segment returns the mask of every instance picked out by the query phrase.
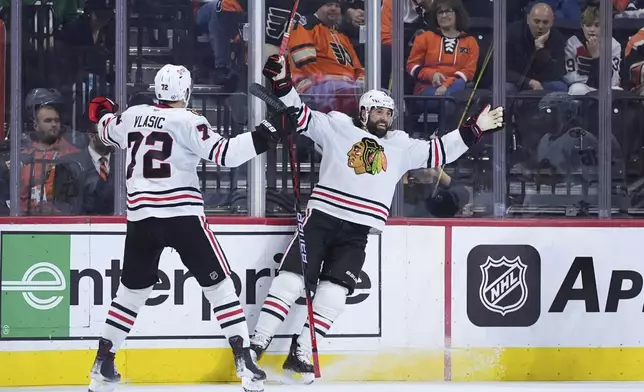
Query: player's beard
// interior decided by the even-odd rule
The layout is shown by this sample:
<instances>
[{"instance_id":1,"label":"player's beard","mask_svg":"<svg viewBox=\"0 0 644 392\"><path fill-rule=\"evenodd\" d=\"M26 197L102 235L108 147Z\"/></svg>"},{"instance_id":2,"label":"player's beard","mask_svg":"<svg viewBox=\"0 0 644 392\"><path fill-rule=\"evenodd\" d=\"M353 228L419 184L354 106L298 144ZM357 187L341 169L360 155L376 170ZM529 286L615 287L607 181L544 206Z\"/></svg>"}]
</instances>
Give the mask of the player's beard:
<instances>
[{"instance_id":1,"label":"player's beard","mask_svg":"<svg viewBox=\"0 0 644 392\"><path fill-rule=\"evenodd\" d=\"M387 133L389 131L389 127L386 121L382 120L377 122L373 122L369 120L366 126L367 130L372 134L380 138L384 137Z\"/></svg>"}]
</instances>

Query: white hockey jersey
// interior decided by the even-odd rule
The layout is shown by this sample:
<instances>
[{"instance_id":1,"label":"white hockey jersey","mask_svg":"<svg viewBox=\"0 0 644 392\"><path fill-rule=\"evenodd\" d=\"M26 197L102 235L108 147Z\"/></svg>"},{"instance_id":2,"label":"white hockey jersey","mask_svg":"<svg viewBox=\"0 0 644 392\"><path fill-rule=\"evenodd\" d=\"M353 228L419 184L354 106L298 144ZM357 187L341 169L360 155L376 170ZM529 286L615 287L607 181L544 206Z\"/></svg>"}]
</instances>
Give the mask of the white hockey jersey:
<instances>
[{"instance_id":1,"label":"white hockey jersey","mask_svg":"<svg viewBox=\"0 0 644 392\"><path fill-rule=\"evenodd\" d=\"M287 105L299 108L297 132L311 139L323 149L319 181L313 190L306 209L316 209L341 219L382 230L388 217L396 185L407 171L420 168L437 167L454 161L469 149L458 130L449 133L442 137L428 141L410 138L404 131L390 131L384 138L379 138L354 125L351 117L339 112L333 112L326 114L312 110L302 102L294 88L289 93L280 99Z\"/></svg>"},{"instance_id":2,"label":"white hockey jersey","mask_svg":"<svg viewBox=\"0 0 644 392\"><path fill-rule=\"evenodd\" d=\"M568 39L565 50L565 56L566 72L564 79L569 86L575 83L582 83L596 89L599 89L599 60L592 58L580 36L574 35ZM612 65L612 73L611 86L616 87L620 86L621 48L620 43L612 37L612 55L611 59Z\"/></svg>"},{"instance_id":3,"label":"white hockey jersey","mask_svg":"<svg viewBox=\"0 0 644 392\"><path fill-rule=\"evenodd\" d=\"M105 144L127 150L126 171L127 205L127 220L136 221L151 217L204 216L203 198L200 190L196 168L201 159L212 161L222 166L236 167L256 156L251 132L247 132L230 139L225 139L213 130L206 118L183 108L173 108L163 105L152 106L146 105L137 105L129 108L120 115L108 114L102 117L98 124L98 135Z\"/></svg>"}]
</instances>

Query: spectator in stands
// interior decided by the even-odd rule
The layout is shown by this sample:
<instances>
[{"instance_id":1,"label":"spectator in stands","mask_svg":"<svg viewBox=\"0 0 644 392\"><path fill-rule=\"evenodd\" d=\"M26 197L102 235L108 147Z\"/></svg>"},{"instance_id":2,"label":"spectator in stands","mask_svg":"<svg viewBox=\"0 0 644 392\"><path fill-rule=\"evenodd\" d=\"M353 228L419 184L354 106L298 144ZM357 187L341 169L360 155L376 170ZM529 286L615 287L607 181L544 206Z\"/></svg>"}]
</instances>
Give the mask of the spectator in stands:
<instances>
[{"instance_id":1,"label":"spectator in stands","mask_svg":"<svg viewBox=\"0 0 644 392\"><path fill-rule=\"evenodd\" d=\"M108 0L88 0L83 9L83 13L73 20L64 24L54 34L56 54L50 67L55 67L57 71L48 73L47 84L57 86L65 95L67 101L71 102L74 88L80 89L78 82L86 83L90 90L89 95L95 95L108 91L109 85L114 83L115 77L114 67L116 46L115 41L115 17L113 7Z\"/></svg>"},{"instance_id":2,"label":"spectator in stands","mask_svg":"<svg viewBox=\"0 0 644 392\"><path fill-rule=\"evenodd\" d=\"M567 94L558 92L548 94L541 99L538 105L538 118L544 133L536 148L536 163L539 168L551 168L553 175L552 183L558 182L571 187L577 186L586 190L598 183L599 143L598 138L584 127L584 119L580 114L580 102ZM550 191L548 195L533 194L526 195L523 205L582 205L587 203L596 204L596 200L587 193L579 195L568 194L564 196ZM624 162L622 150L614 135L611 135L611 181L616 186L621 186L624 178Z\"/></svg>"},{"instance_id":3,"label":"spectator in stands","mask_svg":"<svg viewBox=\"0 0 644 392\"><path fill-rule=\"evenodd\" d=\"M67 160L79 163L79 166L75 165L67 167L72 171L72 176L79 182L82 189L82 203L80 203L80 210L72 212L76 214L91 215L108 215L113 213L114 199L114 176L112 175L114 167L113 151L113 147L107 146L98 139L96 124L91 124L90 128L89 137L90 141L88 147L77 153L69 156ZM74 170L78 167L81 170Z\"/></svg>"},{"instance_id":4,"label":"spectator in stands","mask_svg":"<svg viewBox=\"0 0 644 392\"><path fill-rule=\"evenodd\" d=\"M289 42L290 63L294 83L299 93L313 96L317 110L324 112L335 110L347 113L357 113L357 101L364 87L364 70L353 46L346 35L338 31L337 27L341 20L341 6L339 1L316 1L309 2L317 7L317 11L312 15L307 17L307 25L297 25L291 34Z\"/></svg>"},{"instance_id":5,"label":"spectator in stands","mask_svg":"<svg viewBox=\"0 0 644 392\"><path fill-rule=\"evenodd\" d=\"M236 0L219 0L209 2L202 5L197 11L195 17L196 23L200 31L208 35L214 58L215 84L226 85L232 87L238 79L237 72L232 69L231 50L231 41L234 36L238 34L239 24L243 22L246 18L242 4Z\"/></svg>"},{"instance_id":6,"label":"spectator in stands","mask_svg":"<svg viewBox=\"0 0 644 392\"><path fill-rule=\"evenodd\" d=\"M474 78L479 54L479 47L475 38L467 34L468 24L468 15L460 0L436 0L429 9L427 21L430 25L430 30L416 37L412 50L407 62L407 70L417 81L414 90L414 95L439 96L450 95L457 91L465 90L466 84Z\"/></svg>"},{"instance_id":7,"label":"spectator in stands","mask_svg":"<svg viewBox=\"0 0 644 392\"><path fill-rule=\"evenodd\" d=\"M555 19L559 21L565 21L572 22L577 24L581 22L581 13L582 11L579 0L541 0L542 3L549 5L552 9L554 13ZM528 5L528 8L531 8L531 5Z\"/></svg>"},{"instance_id":8,"label":"spectator in stands","mask_svg":"<svg viewBox=\"0 0 644 392\"><path fill-rule=\"evenodd\" d=\"M563 92L569 90L563 79L565 72L564 55L565 41L564 37L557 29L553 27L554 15L552 8L548 5L543 3L537 3L531 8L526 20L517 21L509 26L507 33L507 89L510 94L525 90L542 90Z\"/></svg>"},{"instance_id":9,"label":"spectator in stands","mask_svg":"<svg viewBox=\"0 0 644 392\"><path fill-rule=\"evenodd\" d=\"M393 16L392 4L393 0L384 0L381 13L382 34L381 69L381 87L392 90L391 81L392 55L393 23L392 15ZM405 28L405 32L425 28L425 14L429 9L434 0L397 0L403 2L403 13ZM404 38L404 42L408 42L413 38L406 34Z\"/></svg>"},{"instance_id":10,"label":"spectator in stands","mask_svg":"<svg viewBox=\"0 0 644 392\"><path fill-rule=\"evenodd\" d=\"M233 48L231 44L235 41L239 34L239 28L241 24L247 22L248 0L217 0L207 2L197 9L195 16L198 36L206 35L211 46L213 57L214 66L212 82L224 86L226 90L234 91L242 69L233 65L231 54ZM265 32L265 48L267 56L278 53L286 23L288 21L293 4L293 0L265 0L266 27ZM198 68L195 77L198 81L205 79L204 75L210 74L211 64L207 70ZM303 11L308 8L308 0L300 3L297 14L298 18Z\"/></svg>"},{"instance_id":11,"label":"spectator in stands","mask_svg":"<svg viewBox=\"0 0 644 392\"><path fill-rule=\"evenodd\" d=\"M364 0L342 0L341 4L342 12L342 18L339 30L349 38L356 51L361 63L364 62L365 46L360 44L360 28L365 25L365 17Z\"/></svg>"},{"instance_id":12,"label":"spectator in stands","mask_svg":"<svg viewBox=\"0 0 644 392\"><path fill-rule=\"evenodd\" d=\"M564 79L569 86L568 93L572 95L584 95L599 88L600 27L600 12L598 7L587 7L582 15L581 30L568 39L565 51L566 71ZM612 77L611 84L614 89L620 89L621 46L616 39L612 37Z\"/></svg>"},{"instance_id":13,"label":"spectator in stands","mask_svg":"<svg viewBox=\"0 0 644 392\"><path fill-rule=\"evenodd\" d=\"M28 94L25 101L25 108L32 108L31 115L33 130L30 134L31 142L23 148L21 153L20 190L21 211L27 215L57 213L52 203L53 198L54 178L56 162L67 155L78 152L78 149L64 139L60 118L60 105L55 101L50 89L35 89Z\"/></svg>"},{"instance_id":14,"label":"spectator in stands","mask_svg":"<svg viewBox=\"0 0 644 392\"><path fill-rule=\"evenodd\" d=\"M625 68L629 74L625 79L629 90L639 95L644 96L644 28L642 28L630 39L626 47L625 54Z\"/></svg>"}]
</instances>

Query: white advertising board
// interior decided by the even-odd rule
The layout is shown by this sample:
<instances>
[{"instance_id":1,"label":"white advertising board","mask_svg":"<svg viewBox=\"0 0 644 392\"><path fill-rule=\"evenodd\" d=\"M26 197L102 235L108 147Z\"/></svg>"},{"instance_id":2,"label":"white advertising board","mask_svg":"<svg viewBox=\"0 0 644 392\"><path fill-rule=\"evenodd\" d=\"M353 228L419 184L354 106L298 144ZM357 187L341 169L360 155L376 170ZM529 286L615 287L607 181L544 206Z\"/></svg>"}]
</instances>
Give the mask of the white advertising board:
<instances>
[{"instance_id":1,"label":"white advertising board","mask_svg":"<svg viewBox=\"0 0 644 392\"><path fill-rule=\"evenodd\" d=\"M69 276L63 276L63 283L66 287L63 297L69 294L69 333L63 336L66 340L98 337L103 329L106 312L119 284L125 235L121 232L106 232L81 233L69 233ZM213 318L211 307L196 281L183 265L176 251L168 248L162 254L160 262L159 281L138 317L129 339L224 339L218 324ZM250 325L255 325L262 303L268 292L271 280L276 274L281 255L292 236L291 231L256 232L251 229L245 232L216 232L223 249L233 269L233 280ZM374 235L369 238L365 265L356 290L347 298L348 310L337 320L329 337L379 337L381 333L380 253L380 236ZM290 316L280 330L279 335L290 335L300 332L306 317L305 306L293 306ZM32 241L47 241L47 236L60 237L60 233L39 233L19 232L19 236L32 235L37 237ZM12 233L3 233L4 242L10 243ZM25 271L32 266L24 263ZM57 306L66 306L64 301ZM53 308L42 311L57 311Z\"/></svg>"},{"instance_id":2,"label":"white advertising board","mask_svg":"<svg viewBox=\"0 0 644 392\"><path fill-rule=\"evenodd\" d=\"M638 347L643 345L641 326L644 322L643 306L644 302L643 283L644 263L640 257L639 243L644 237L644 228L628 228L530 227L454 227L453 231L452 254L452 343L454 347L617 347L621 346Z\"/></svg>"}]
</instances>

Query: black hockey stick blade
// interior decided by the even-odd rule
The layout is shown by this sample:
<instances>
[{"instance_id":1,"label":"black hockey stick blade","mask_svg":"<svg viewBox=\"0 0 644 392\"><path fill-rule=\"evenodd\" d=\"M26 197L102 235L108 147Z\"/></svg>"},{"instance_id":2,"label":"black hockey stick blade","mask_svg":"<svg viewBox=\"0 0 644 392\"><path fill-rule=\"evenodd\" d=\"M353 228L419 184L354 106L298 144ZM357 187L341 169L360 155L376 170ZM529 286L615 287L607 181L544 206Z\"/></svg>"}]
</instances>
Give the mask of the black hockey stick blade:
<instances>
[{"instance_id":1,"label":"black hockey stick blade","mask_svg":"<svg viewBox=\"0 0 644 392\"><path fill-rule=\"evenodd\" d=\"M262 85L257 83L252 83L249 87L249 93L266 103L267 107L279 113L285 112L287 109L286 105L272 92L268 89Z\"/></svg>"}]
</instances>

